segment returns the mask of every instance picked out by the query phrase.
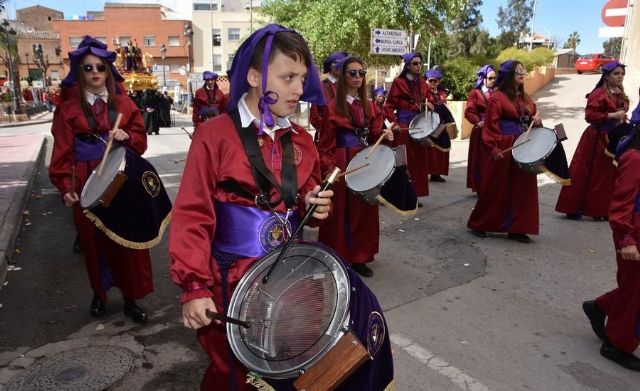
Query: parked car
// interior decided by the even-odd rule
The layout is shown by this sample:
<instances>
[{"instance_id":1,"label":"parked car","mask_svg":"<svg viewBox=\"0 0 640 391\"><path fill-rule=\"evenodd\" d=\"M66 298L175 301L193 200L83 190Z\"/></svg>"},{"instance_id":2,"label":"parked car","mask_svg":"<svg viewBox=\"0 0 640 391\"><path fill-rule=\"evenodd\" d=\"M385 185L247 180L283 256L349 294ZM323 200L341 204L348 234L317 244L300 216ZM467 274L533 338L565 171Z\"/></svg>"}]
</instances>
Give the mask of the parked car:
<instances>
[{"instance_id":1,"label":"parked car","mask_svg":"<svg viewBox=\"0 0 640 391\"><path fill-rule=\"evenodd\" d=\"M595 53L597 54L592 54L584 55L580 56L575 62L575 68L578 74L582 74L584 72L590 72L601 73L602 67L606 64L617 60L615 58L609 57L603 54Z\"/></svg>"}]
</instances>

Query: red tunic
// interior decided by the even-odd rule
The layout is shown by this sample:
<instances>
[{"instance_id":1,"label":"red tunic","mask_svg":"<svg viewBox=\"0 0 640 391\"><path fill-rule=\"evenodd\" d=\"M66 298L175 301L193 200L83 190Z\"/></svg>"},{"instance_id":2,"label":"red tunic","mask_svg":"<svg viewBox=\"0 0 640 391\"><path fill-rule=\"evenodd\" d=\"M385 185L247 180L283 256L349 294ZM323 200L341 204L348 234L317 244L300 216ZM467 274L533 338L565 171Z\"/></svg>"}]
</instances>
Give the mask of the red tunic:
<instances>
[{"instance_id":1,"label":"red tunic","mask_svg":"<svg viewBox=\"0 0 640 391\"><path fill-rule=\"evenodd\" d=\"M624 260L616 253L618 287L596 299L597 305L607 316L606 329L607 338L614 346L621 350L632 354L640 344L640 337L638 331L640 319L640 261ZM613 235L614 246L617 251L624 247L640 243L640 209L638 205L640 198L640 151L631 149L621 155L608 214Z\"/></svg>"},{"instance_id":2,"label":"red tunic","mask_svg":"<svg viewBox=\"0 0 640 391\"><path fill-rule=\"evenodd\" d=\"M194 98L192 120L195 130L203 121L199 114L201 109L210 105L216 105L219 113L223 113L226 109L227 102L227 98L223 92L218 87L216 83L214 88L211 94L208 95L206 85L196 90Z\"/></svg>"},{"instance_id":3,"label":"red tunic","mask_svg":"<svg viewBox=\"0 0 640 391\"><path fill-rule=\"evenodd\" d=\"M434 175L448 175L449 165L449 151L444 152L432 147L427 147L426 154L428 170L428 173ZM446 104L446 91L440 89L436 92L429 90L427 96L427 100L434 105Z\"/></svg>"},{"instance_id":4,"label":"red tunic","mask_svg":"<svg viewBox=\"0 0 640 391\"><path fill-rule=\"evenodd\" d=\"M615 169L612 158L605 153L608 141L607 132L620 122L616 121L607 121L607 115L622 109L627 111L629 107L628 102L624 102L619 95L610 96L603 86L590 93L585 111L585 120L591 124L583 133L575 152L570 165L571 185L562 187L556 206L557 212L595 217L607 217L615 176Z\"/></svg>"},{"instance_id":5,"label":"red tunic","mask_svg":"<svg viewBox=\"0 0 640 391\"><path fill-rule=\"evenodd\" d=\"M470 136L468 152L467 181L467 188L469 188L474 192L478 192L480 184L481 170L480 172L481 164L487 157L481 157L482 149L481 127L477 124L482 121L486 112L487 105L491 92L489 91L485 94L480 88L475 88L470 91L467 101L465 112L465 117L473 126Z\"/></svg>"},{"instance_id":6,"label":"red tunic","mask_svg":"<svg viewBox=\"0 0 640 391\"><path fill-rule=\"evenodd\" d=\"M320 226L318 240L337 251L349 263L364 263L372 261L379 248L379 211L377 205L372 205L359 196L348 190L345 181L341 180L333 186L334 194L332 201L332 215ZM336 109L336 102L332 101L327 107L328 117L324 122L324 126L318 143L321 165L321 171L324 177L331 172L337 166L344 172L349 162L364 146L350 147L342 147L335 145L339 133L348 133L355 134L354 122L363 127L362 123L356 120L352 122L349 118L339 114ZM368 124L370 132L368 140L369 144L375 143L380 135L383 121L382 114L373 108L374 104L367 100L371 111L371 117ZM353 117L364 118L361 107L356 107L348 105ZM360 112L358 117L355 113L356 109Z\"/></svg>"},{"instance_id":7,"label":"red tunic","mask_svg":"<svg viewBox=\"0 0 640 391\"><path fill-rule=\"evenodd\" d=\"M111 285L120 289L124 297L131 299L140 299L153 291L151 262L148 250L136 250L123 247L107 238L82 212L81 208L77 202L73 208L75 225L81 241L87 270L92 288L106 302L106 292ZM75 165L76 181L75 192L79 195L93 169L99 164L100 160L87 162L75 161L74 144L74 135L82 133L87 134L92 133L77 97L61 103L53 121L52 130L54 142L49 170L50 181L63 195L72 190L71 168ZM146 134L140 111L132 100L127 95L116 95L116 110L123 115L120 126L130 137L126 144L141 155L147 148ZM108 133L109 128L98 128L100 134ZM108 116L107 109L103 115Z\"/></svg>"},{"instance_id":8,"label":"red tunic","mask_svg":"<svg viewBox=\"0 0 640 391\"><path fill-rule=\"evenodd\" d=\"M512 157L511 153L505 153L502 159L494 160L491 156L513 145L517 136L501 134L500 120L519 121L520 116L515 106L504 93L497 91L490 96L482 135L485 160L482 165L482 173L479 196L468 222L468 228L479 231L502 232L525 234L538 234L539 228L538 195L536 175L526 172L518 167ZM517 104L521 107L525 107L529 117L536 113L536 106L527 94L525 97L526 106L519 97Z\"/></svg>"},{"instance_id":9,"label":"red tunic","mask_svg":"<svg viewBox=\"0 0 640 391\"><path fill-rule=\"evenodd\" d=\"M408 80L405 76L398 76L393 82L388 94L384 109L384 115L386 119L397 124L402 128L409 128L409 121L404 121L398 118L398 111L419 113L422 109L421 105L426 102L427 88L426 82L421 76L412 81ZM428 174L427 157L426 159L427 147L410 140L408 129L395 133L393 145L406 145L408 169L416 190L417 196L421 197L429 194L428 182L427 178Z\"/></svg>"},{"instance_id":10,"label":"red tunic","mask_svg":"<svg viewBox=\"0 0 640 391\"><path fill-rule=\"evenodd\" d=\"M333 100L336 95L337 91L337 85L328 78L323 80L322 84L323 90L327 105L321 106L314 104L311 107L309 117L309 121L316 131L316 135L315 137L316 143L319 139L319 135L323 127L324 119L328 117L327 106Z\"/></svg>"},{"instance_id":11,"label":"red tunic","mask_svg":"<svg viewBox=\"0 0 640 391\"><path fill-rule=\"evenodd\" d=\"M211 245L216 229L225 229L216 225L214 201L229 203L245 206L254 206L253 202L223 190L217 184L222 181L233 179L253 193L258 193L247 157L231 117L226 113L216 117L202 125L206 131L196 132L192 140L179 191L173 208L169 242L169 253L172 260L171 276L176 285L183 286L191 281L205 284L210 288L183 294L182 301L212 296L219 312L224 312L221 274L218 264L211 255ZM224 326L212 324L197 331L199 341L212 360L201 383L202 390L230 390L229 359L232 355L226 339ZM292 141L296 155L299 193L302 197L321 182L319 161L316 148L310 135L303 129L296 125L292 134ZM258 136L262 141L261 151L266 165L273 173L277 180L281 182L281 169L282 147L279 139L287 130L278 130L275 143L268 135ZM226 293L229 297L248 268L255 262L256 257L237 260L230 268L228 276L229 288ZM245 383L247 371L234 357L235 381L238 390L251 390ZM279 212L285 212L285 205L281 202L275 209ZM301 215L304 211L304 200L297 208Z\"/></svg>"}]
</instances>

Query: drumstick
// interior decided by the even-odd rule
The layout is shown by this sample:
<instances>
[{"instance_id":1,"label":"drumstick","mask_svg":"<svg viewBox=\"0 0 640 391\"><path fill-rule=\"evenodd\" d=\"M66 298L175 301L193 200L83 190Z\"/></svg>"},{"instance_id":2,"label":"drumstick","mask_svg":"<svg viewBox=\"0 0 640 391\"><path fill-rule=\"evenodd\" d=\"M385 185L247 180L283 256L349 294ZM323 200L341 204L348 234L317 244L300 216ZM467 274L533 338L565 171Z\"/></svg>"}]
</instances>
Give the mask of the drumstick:
<instances>
[{"instance_id":1,"label":"drumstick","mask_svg":"<svg viewBox=\"0 0 640 391\"><path fill-rule=\"evenodd\" d=\"M226 315L215 312L209 311L211 310L206 310L206 314L209 318L218 320L223 321L229 323L235 324L247 329L251 327L249 322L243 321L239 319L238 319L226 316Z\"/></svg>"},{"instance_id":2,"label":"drumstick","mask_svg":"<svg viewBox=\"0 0 640 391\"><path fill-rule=\"evenodd\" d=\"M305 213L298 226L282 247L276 259L270 267L267 273L262 280L263 285L267 283L271 275L284 256L286 252L291 246L303 227L317 208L318 204L311 204ZM328 176L322 184L319 192L325 191L330 188L332 184L336 181L341 171L337 166Z\"/></svg>"},{"instance_id":3,"label":"drumstick","mask_svg":"<svg viewBox=\"0 0 640 391\"><path fill-rule=\"evenodd\" d=\"M368 159L375 149L380 143L386 135L386 134L384 131L382 134L376 142L372 147L368 154L366 155L365 159Z\"/></svg>"},{"instance_id":4,"label":"drumstick","mask_svg":"<svg viewBox=\"0 0 640 391\"><path fill-rule=\"evenodd\" d=\"M190 139L192 139L192 134L187 131L184 127L180 128L185 132L186 132Z\"/></svg>"},{"instance_id":5,"label":"drumstick","mask_svg":"<svg viewBox=\"0 0 640 391\"><path fill-rule=\"evenodd\" d=\"M344 172L338 175L338 179L339 178L357 171L366 167L370 165L371 164L367 163L365 164L360 166Z\"/></svg>"},{"instance_id":6,"label":"drumstick","mask_svg":"<svg viewBox=\"0 0 640 391\"><path fill-rule=\"evenodd\" d=\"M532 140L530 139L526 139L526 140L516 145L514 145L501 151L500 150L500 154L503 154L512 150Z\"/></svg>"},{"instance_id":7,"label":"drumstick","mask_svg":"<svg viewBox=\"0 0 640 391\"><path fill-rule=\"evenodd\" d=\"M107 157L109 153L113 143L113 136L109 135L109 140L106 146L97 174L99 176L101 176L104 166ZM119 125L122 118L122 114L118 113L112 132L119 128Z\"/></svg>"},{"instance_id":8,"label":"drumstick","mask_svg":"<svg viewBox=\"0 0 640 391\"><path fill-rule=\"evenodd\" d=\"M177 164L179 163L187 160L187 158L182 158L184 159L174 159L174 163Z\"/></svg>"},{"instance_id":9,"label":"drumstick","mask_svg":"<svg viewBox=\"0 0 640 391\"><path fill-rule=\"evenodd\" d=\"M533 119L530 123L530 124L526 132L525 131L525 135L524 139L528 141L529 140L528 135L529 137L529 133L532 128L534 122Z\"/></svg>"},{"instance_id":10,"label":"drumstick","mask_svg":"<svg viewBox=\"0 0 640 391\"><path fill-rule=\"evenodd\" d=\"M71 192L74 193L76 192L76 170L75 163L71 163L73 164L71 168Z\"/></svg>"}]
</instances>

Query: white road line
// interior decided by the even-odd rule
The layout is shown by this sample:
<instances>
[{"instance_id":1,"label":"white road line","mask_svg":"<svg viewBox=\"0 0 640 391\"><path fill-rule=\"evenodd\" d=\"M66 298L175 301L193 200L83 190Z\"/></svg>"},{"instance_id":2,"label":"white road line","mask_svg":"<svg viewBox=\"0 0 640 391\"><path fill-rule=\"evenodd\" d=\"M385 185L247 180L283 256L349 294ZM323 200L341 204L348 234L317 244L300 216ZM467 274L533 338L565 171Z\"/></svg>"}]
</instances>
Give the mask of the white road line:
<instances>
[{"instance_id":1,"label":"white road line","mask_svg":"<svg viewBox=\"0 0 640 391\"><path fill-rule=\"evenodd\" d=\"M482 384L472 377L461 371L409 339L399 334L392 334L390 337L391 342L400 347L411 356L415 358L423 364L443 376L449 378L451 382L463 390L470 391L491 391L488 387Z\"/></svg>"}]
</instances>

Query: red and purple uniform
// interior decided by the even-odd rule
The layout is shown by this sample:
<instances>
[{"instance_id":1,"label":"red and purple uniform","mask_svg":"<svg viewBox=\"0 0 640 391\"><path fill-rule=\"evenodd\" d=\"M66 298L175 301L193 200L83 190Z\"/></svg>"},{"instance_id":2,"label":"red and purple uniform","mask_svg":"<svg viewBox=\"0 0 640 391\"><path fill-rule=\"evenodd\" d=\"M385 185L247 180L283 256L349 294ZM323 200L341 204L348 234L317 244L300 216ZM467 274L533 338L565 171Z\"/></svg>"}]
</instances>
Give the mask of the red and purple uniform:
<instances>
[{"instance_id":1,"label":"red and purple uniform","mask_svg":"<svg viewBox=\"0 0 640 391\"><path fill-rule=\"evenodd\" d=\"M562 187L555 209L559 212L578 216L603 217L607 215L615 178L615 168L613 164L613 158L605 152L608 140L606 133L622 122L608 119L607 114L621 110L628 111L629 103L623 99L621 94L610 94L604 86L595 89L589 95L585 112L585 119L590 125L583 133L570 164L571 185Z\"/></svg>"},{"instance_id":2,"label":"red and purple uniform","mask_svg":"<svg viewBox=\"0 0 640 391\"><path fill-rule=\"evenodd\" d=\"M444 152L432 146L426 147L426 155L428 171L428 174L437 175L448 175L449 163L449 151ZM435 106L442 105L446 105L446 91L440 88L436 91L432 91L430 88L427 94L427 101Z\"/></svg>"},{"instance_id":3,"label":"red and purple uniform","mask_svg":"<svg viewBox=\"0 0 640 391\"><path fill-rule=\"evenodd\" d=\"M314 104L311 106L309 117L309 121L316 131L316 137L315 135L316 143L319 139L319 135L323 127L323 124L328 115L327 106L335 97L337 92L337 86L335 78L331 77L327 77L322 82L323 91L327 104L327 105L318 105Z\"/></svg>"},{"instance_id":4,"label":"red and purple uniform","mask_svg":"<svg viewBox=\"0 0 640 391\"><path fill-rule=\"evenodd\" d=\"M320 227L318 240L337 251L342 258L352 264L371 262L379 248L379 213L377 205L372 205L363 199L347 189L345 181L339 181L333 187L334 195L332 199L332 215ZM326 177L336 166L344 172L349 162L365 145L358 133L365 128L369 129L368 142L375 143L382 133L382 114L373 108L374 104L369 101L365 103L369 105L371 118L365 118L364 111L360 100L347 97L349 101L348 108L353 120L337 112L335 99L327 107L328 116L325 121L318 144L322 176Z\"/></svg>"},{"instance_id":5,"label":"red and purple uniform","mask_svg":"<svg viewBox=\"0 0 640 391\"><path fill-rule=\"evenodd\" d=\"M514 103L502 91L496 91L490 97L482 131L482 139L485 159L482 163L482 173L479 196L468 222L468 227L476 231L505 232L519 234L538 234L539 228L538 195L536 175L526 172L518 167L510 153L505 153L502 159L494 160L492 156L512 146L519 135L525 130L520 118L533 116L536 112L536 106L529 96L518 97Z\"/></svg>"},{"instance_id":6,"label":"red and purple uniform","mask_svg":"<svg viewBox=\"0 0 640 391\"><path fill-rule=\"evenodd\" d=\"M112 127L106 107L100 110L101 114L92 110L97 129L92 131L81 105L79 98L72 98L59 105L52 124L54 143L49 171L50 180L61 194L74 191L80 194L93 169L100 163L104 149L97 137L105 139ZM153 291L152 272L149 251L126 248L107 238L83 213L78 202L73 207L75 225L81 241L87 270L92 288L100 297L102 301L106 301L106 293L110 286L118 287L126 299L141 299ZM133 101L126 95L115 95L115 108L118 113L122 113L120 128L127 132L129 137L125 144L138 154L143 154L147 147L147 140L140 111ZM75 167L75 189L72 189L72 167ZM99 100L95 95L92 99Z\"/></svg>"},{"instance_id":7,"label":"red and purple uniform","mask_svg":"<svg viewBox=\"0 0 640 391\"><path fill-rule=\"evenodd\" d=\"M219 89L216 83L212 89L207 88L206 85L196 90L194 98L192 120L195 130L204 120L201 115L201 111L205 108L215 106L217 109L218 113L222 113L226 110L227 102L227 98L223 92Z\"/></svg>"},{"instance_id":8,"label":"red and purple uniform","mask_svg":"<svg viewBox=\"0 0 640 391\"><path fill-rule=\"evenodd\" d=\"M467 179L467 188L470 188L474 193L479 191L481 172L481 167L482 163L487 157L482 155L482 128L477 124L483 120L487 109L488 99L492 92L488 89L484 92L482 87L472 89L469 94L467 101L467 105L464 113L465 117L473 126L470 136L468 154Z\"/></svg>"},{"instance_id":9,"label":"red and purple uniform","mask_svg":"<svg viewBox=\"0 0 640 391\"><path fill-rule=\"evenodd\" d=\"M404 129L394 134L394 139L393 146L406 145L407 157L407 165L418 197L427 196L429 192L427 176L428 169L426 156L427 148L416 142L410 140L409 133L407 129L412 119L422 111L427 95L427 86L426 82L422 77L416 76L406 73L406 75L397 77L393 82L388 94L384 109L384 117Z\"/></svg>"},{"instance_id":10,"label":"red and purple uniform","mask_svg":"<svg viewBox=\"0 0 640 391\"><path fill-rule=\"evenodd\" d=\"M640 261L623 260L618 250L628 246L637 246L640 241L640 152L636 149L629 149L620 157L608 214L611 228L613 232L613 242L616 250L617 276L618 287L596 299L597 306L606 314L607 320L605 328L607 337L613 346L627 353L633 354L640 344Z\"/></svg>"}]
</instances>

